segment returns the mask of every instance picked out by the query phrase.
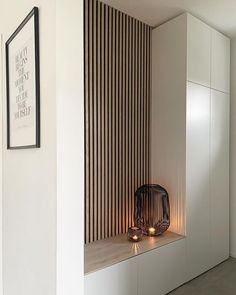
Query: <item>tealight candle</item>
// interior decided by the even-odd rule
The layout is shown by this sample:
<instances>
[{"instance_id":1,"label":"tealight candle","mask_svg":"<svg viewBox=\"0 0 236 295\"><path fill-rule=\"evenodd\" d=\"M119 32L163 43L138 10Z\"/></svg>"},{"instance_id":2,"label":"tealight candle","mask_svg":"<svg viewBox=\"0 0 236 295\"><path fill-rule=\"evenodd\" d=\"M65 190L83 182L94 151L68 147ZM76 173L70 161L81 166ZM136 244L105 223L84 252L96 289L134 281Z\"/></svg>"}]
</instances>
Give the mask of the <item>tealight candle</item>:
<instances>
[{"instance_id":1,"label":"tealight candle","mask_svg":"<svg viewBox=\"0 0 236 295\"><path fill-rule=\"evenodd\" d=\"M142 238L142 230L140 228L136 227L130 227L128 230L128 239L133 242L137 242L141 240Z\"/></svg>"},{"instance_id":2,"label":"tealight candle","mask_svg":"<svg viewBox=\"0 0 236 295\"><path fill-rule=\"evenodd\" d=\"M149 235L155 235L156 230L155 229L154 227L150 227L148 230Z\"/></svg>"},{"instance_id":3,"label":"tealight candle","mask_svg":"<svg viewBox=\"0 0 236 295\"><path fill-rule=\"evenodd\" d=\"M138 236L136 235L135 235L131 238L135 241L138 240Z\"/></svg>"}]
</instances>

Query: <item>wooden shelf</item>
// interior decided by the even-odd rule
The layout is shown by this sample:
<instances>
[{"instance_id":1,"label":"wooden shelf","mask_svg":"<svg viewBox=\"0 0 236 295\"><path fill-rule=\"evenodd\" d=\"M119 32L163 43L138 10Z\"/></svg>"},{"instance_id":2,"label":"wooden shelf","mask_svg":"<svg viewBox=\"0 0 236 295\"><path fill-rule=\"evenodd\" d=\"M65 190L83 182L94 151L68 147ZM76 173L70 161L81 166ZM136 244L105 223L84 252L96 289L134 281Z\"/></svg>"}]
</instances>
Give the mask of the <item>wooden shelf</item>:
<instances>
[{"instance_id":1,"label":"wooden shelf","mask_svg":"<svg viewBox=\"0 0 236 295\"><path fill-rule=\"evenodd\" d=\"M161 236L155 237L148 237L144 236L143 240L137 243L133 243L127 240L127 235L125 234L121 235L111 238L99 241L85 245L85 274L97 271L115 264L146 252L163 246L181 239L185 238L184 236L168 231Z\"/></svg>"}]
</instances>

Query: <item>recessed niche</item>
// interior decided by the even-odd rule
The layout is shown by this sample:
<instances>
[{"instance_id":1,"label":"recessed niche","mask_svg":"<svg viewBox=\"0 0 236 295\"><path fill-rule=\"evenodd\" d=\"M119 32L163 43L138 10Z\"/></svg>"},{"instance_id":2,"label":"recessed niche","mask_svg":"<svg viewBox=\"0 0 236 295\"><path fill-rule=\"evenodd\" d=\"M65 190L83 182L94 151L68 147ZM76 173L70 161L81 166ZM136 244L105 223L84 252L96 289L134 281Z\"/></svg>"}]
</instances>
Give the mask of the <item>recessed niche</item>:
<instances>
[{"instance_id":1,"label":"recessed niche","mask_svg":"<svg viewBox=\"0 0 236 295\"><path fill-rule=\"evenodd\" d=\"M158 138L151 137L152 131L157 127L152 125L155 120L151 106L151 27L105 4L95 0L85 0L84 11L85 18L84 27L85 109L85 273L100 269L183 238L185 231L184 211L182 199L182 194L176 193L180 189L168 186L168 178L163 179L154 165L155 152L158 147ZM170 230L157 237L145 237L137 243L130 242L127 235L128 229L134 225L135 201L135 193L140 187L150 183L158 183L168 191L170 199L170 216L168 212L167 224L161 224L167 229L170 222ZM170 177L177 171L169 171Z\"/></svg>"}]
</instances>

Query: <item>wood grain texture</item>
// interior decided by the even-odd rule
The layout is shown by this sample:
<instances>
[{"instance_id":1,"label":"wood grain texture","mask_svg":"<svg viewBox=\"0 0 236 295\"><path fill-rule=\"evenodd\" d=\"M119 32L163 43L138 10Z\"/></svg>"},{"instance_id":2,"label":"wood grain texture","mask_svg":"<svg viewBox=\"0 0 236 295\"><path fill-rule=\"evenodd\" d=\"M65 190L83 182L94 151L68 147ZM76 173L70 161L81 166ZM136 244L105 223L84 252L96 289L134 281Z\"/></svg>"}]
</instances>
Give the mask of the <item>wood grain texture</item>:
<instances>
[{"instance_id":1,"label":"wood grain texture","mask_svg":"<svg viewBox=\"0 0 236 295\"><path fill-rule=\"evenodd\" d=\"M151 28L135 19L96 0L85 0L84 10L85 22L84 32L85 52L85 147L85 177L85 244L124 233L133 224L134 194L139 186L149 182L149 119L150 81L150 36Z\"/></svg>"},{"instance_id":2,"label":"wood grain texture","mask_svg":"<svg viewBox=\"0 0 236 295\"><path fill-rule=\"evenodd\" d=\"M149 251L163 246L184 238L184 236L173 233L174 232L167 231L162 235L158 237L144 237L143 240L137 243L133 243L127 240L127 234L122 234L112 238L106 239L85 245L85 274L87 274L110 266L133 257Z\"/></svg>"}]
</instances>

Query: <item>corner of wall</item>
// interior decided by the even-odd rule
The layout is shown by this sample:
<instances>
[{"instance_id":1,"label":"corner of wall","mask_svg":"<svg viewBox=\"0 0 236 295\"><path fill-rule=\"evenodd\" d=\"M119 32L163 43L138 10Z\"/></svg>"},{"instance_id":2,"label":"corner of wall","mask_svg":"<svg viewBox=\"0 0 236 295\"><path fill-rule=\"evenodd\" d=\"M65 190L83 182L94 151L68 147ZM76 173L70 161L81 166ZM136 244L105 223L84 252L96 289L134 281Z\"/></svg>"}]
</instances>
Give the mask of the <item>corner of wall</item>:
<instances>
[{"instance_id":1,"label":"corner of wall","mask_svg":"<svg viewBox=\"0 0 236 295\"><path fill-rule=\"evenodd\" d=\"M231 91L230 114L230 254L232 257L236 257L236 182L235 184L236 173L236 127L235 129L236 123L236 37L231 40Z\"/></svg>"}]
</instances>

